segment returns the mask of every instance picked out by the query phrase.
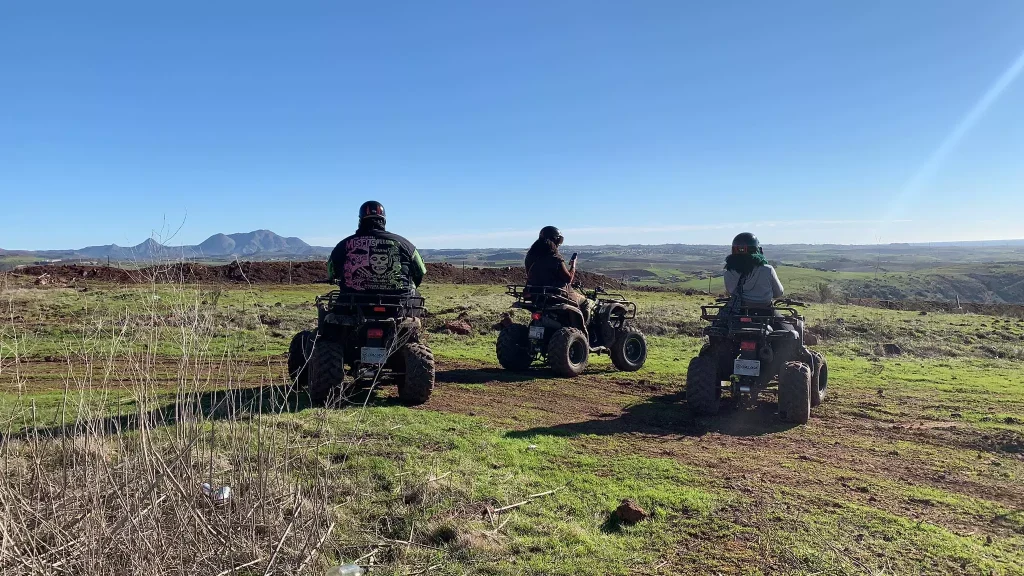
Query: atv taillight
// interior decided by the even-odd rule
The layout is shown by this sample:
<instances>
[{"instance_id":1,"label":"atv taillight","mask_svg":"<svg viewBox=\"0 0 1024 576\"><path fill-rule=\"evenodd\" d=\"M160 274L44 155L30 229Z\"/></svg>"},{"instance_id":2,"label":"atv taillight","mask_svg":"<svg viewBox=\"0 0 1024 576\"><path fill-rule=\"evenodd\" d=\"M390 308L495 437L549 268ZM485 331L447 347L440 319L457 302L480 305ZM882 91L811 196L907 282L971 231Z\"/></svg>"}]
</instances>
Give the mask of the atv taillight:
<instances>
[{"instance_id":1,"label":"atv taillight","mask_svg":"<svg viewBox=\"0 0 1024 576\"><path fill-rule=\"evenodd\" d=\"M752 351L756 350L757 346L757 341L742 341L740 344L740 349L744 351Z\"/></svg>"},{"instance_id":2,"label":"atv taillight","mask_svg":"<svg viewBox=\"0 0 1024 576\"><path fill-rule=\"evenodd\" d=\"M532 314L532 318L534 321L538 321L541 320L543 314L536 312Z\"/></svg>"},{"instance_id":3,"label":"atv taillight","mask_svg":"<svg viewBox=\"0 0 1024 576\"><path fill-rule=\"evenodd\" d=\"M373 311L379 313L386 312L386 308L382 306L375 306L374 308L373 306Z\"/></svg>"},{"instance_id":4,"label":"atv taillight","mask_svg":"<svg viewBox=\"0 0 1024 576\"><path fill-rule=\"evenodd\" d=\"M384 333L383 329L377 328L371 328L367 330L367 338L374 339L378 339L383 338Z\"/></svg>"},{"instance_id":5,"label":"atv taillight","mask_svg":"<svg viewBox=\"0 0 1024 576\"><path fill-rule=\"evenodd\" d=\"M752 322L752 318L750 317L741 317L740 320L740 322L747 323Z\"/></svg>"}]
</instances>

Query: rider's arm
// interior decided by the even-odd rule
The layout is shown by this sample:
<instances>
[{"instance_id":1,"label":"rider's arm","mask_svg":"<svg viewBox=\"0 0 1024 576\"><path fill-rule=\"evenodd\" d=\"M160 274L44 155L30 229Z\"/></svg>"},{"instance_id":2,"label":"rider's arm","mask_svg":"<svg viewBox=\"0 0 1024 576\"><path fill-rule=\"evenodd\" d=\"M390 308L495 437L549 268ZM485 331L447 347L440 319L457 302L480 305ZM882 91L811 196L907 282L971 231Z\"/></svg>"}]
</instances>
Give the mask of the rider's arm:
<instances>
[{"instance_id":1,"label":"rider's arm","mask_svg":"<svg viewBox=\"0 0 1024 576\"><path fill-rule=\"evenodd\" d=\"M568 267L563 259L559 258L558 260L558 264L555 270L555 274L558 280L567 283L571 282L573 277L572 271Z\"/></svg>"},{"instance_id":2,"label":"rider's arm","mask_svg":"<svg viewBox=\"0 0 1024 576\"><path fill-rule=\"evenodd\" d=\"M739 278L739 274L737 272L730 270L726 270L723 275L723 279L725 287L727 294L731 296L736 289L738 282Z\"/></svg>"},{"instance_id":3,"label":"rider's arm","mask_svg":"<svg viewBox=\"0 0 1024 576\"><path fill-rule=\"evenodd\" d=\"M772 289L773 298L779 298L783 296L784 292L784 288L774 268L774 267L769 266L767 267L770 272L770 281Z\"/></svg>"},{"instance_id":4,"label":"rider's arm","mask_svg":"<svg viewBox=\"0 0 1024 576\"><path fill-rule=\"evenodd\" d=\"M414 247L411 259L410 271L414 284L418 287L422 282L426 274L426 266L417 250Z\"/></svg>"},{"instance_id":5,"label":"rider's arm","mask_svg":"<svg viewBox=\"0 0 1024 576\"><path fill-rule=\"evenodd\" d=\"M335 279L335 274L333 262L330 258L327 261L327 267L328 281L332 283Z\"/></svg>"}]
</instances>

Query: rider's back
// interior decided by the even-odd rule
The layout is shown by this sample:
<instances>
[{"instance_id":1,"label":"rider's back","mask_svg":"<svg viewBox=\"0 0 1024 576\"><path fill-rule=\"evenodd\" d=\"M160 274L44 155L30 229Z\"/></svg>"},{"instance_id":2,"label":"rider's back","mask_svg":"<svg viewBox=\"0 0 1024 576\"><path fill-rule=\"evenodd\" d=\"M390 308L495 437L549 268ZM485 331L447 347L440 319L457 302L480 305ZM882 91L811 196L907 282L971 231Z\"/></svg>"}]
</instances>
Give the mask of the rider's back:
<instances>
[{"instance_id":1,"label":"rider's back","mask_svg":"<svg viewBox=\"0 0 1024 576\"><path fill-rule=\"evenodd\" d=\"M361 229L340 242L331 253L330 260L332 272L341 289L346 292L402 294L413 291L422 279L423 266L415 247L403 237L381 229Z\"/></svg>"},{"instance_id":2,"label":"rider's back","mask_svg":"<svg viewBox=\"0 0 1024 576\"><path fill-rule=\"evenodd\" d=\"M742 288L742 302L743 306L760 307L769 307L774 299L783 296L784 290L775 270L772 266L767 264L753 267L745 277ZM735 294L742 274L735 270L726 269L724 273L725 288L730 295Z\"/></svg>"},{"instance_id":3,"label":"rider's back","mask_svg":"<svg viewBox=\"0 0 1024 576\"><path fill-rule=\"evenodd\" d=\"M527 284L533 286L541 286L559 288L566 288L571 281L571 275L565 265L564 259L559 255L557 248L552 242L544 240L537 240L528 252L525 261L525 265L527 272Z\"/></svg>"}]
</instances>

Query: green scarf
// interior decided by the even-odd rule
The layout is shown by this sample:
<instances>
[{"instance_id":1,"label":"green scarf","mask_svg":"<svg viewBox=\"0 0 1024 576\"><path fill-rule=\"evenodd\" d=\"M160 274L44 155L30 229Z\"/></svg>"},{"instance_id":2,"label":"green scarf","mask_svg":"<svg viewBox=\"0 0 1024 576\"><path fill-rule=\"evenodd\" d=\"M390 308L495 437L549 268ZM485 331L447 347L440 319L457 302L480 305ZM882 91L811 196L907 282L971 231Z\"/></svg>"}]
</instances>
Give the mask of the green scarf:
<instances>
[{"instance_id":1,"label":"green scarf","mask_svg":"<svg viewBox=\"0 0 1024 576\"><path fill-rule=\"evenodd\" d=\"M755 267L760 266L767 265L767 261L763 254L757 253L753 254L731 254L726 258L725 269L737 272L742 275L750 273Z\"/></svg>"}]
</instances>

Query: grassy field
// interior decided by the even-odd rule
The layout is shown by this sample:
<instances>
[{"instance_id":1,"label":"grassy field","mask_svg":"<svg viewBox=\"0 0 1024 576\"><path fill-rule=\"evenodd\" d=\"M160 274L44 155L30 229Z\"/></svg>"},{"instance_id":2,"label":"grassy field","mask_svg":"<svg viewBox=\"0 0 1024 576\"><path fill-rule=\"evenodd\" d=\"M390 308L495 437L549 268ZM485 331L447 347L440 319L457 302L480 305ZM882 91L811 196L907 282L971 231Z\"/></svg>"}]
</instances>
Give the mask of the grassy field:
<instances>
[{"instance_id":1,"label":"grassy field","mask_svg":"<svg viewBox=\"0 0 1024 576\"><path fill-rule=\"evenodd\" d=\"M494 359L494 324L510 302L499 287L428 285L428 339L437 359L437 387L430 403L412 410L398 405L390 385L359 396L351 407L328 410L311 408L303 394L289 391L283 359L291 333L311 325L318 286L138 286L38 287L10 278L0 280L0 423L3 427L0 533L0 570L3 574L96 573L320 574L329 565L351 562L373 567L370 574L1023 574L1024 568L1024 322L1004 317L890 311L831 304L814 305L805 312L832 369L829 396L805 427L779 422L772 395L728 408L714 418L694 417L681 401L687 362L700 346L699 296L638 292L639 324L651 339L649 364L636 374L618 373L603 356L578 380L557 379L540 367L528 376L501 372ZM635 526L622 525L610 514L624 497L636 500L651 516ZM202 482L233 487L233 499L220 506L201 494ZM474 326L470 336L449 335L442 324L459 317ZM902 355L887 356L882 344L897 344ZM801 269L783 270L796 285Z\"/></svg>"}]
</instances>

